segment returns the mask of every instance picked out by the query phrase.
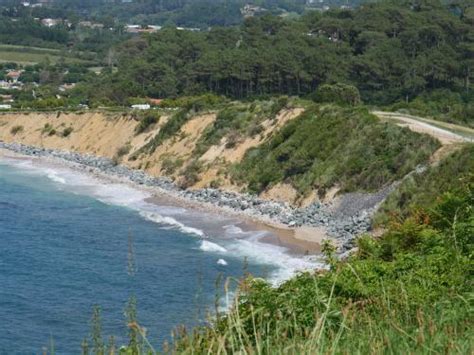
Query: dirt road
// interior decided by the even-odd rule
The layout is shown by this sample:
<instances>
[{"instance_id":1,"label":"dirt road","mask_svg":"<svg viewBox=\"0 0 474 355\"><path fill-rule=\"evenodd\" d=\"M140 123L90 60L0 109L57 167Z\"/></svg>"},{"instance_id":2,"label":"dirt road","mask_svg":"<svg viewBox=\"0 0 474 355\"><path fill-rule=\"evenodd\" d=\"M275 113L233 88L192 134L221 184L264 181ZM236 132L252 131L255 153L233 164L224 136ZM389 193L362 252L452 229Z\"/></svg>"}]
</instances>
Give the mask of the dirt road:
<instances>
[{"instance_id":1,"label":"dirt road","mask_svg":"<svg viewBox=\"0 0 474 355\"><path fill-rule=\"evenodd\" d=\"M444 145L467 142L474 142L474 130L466 127L432 120L424 118L394 112L372 111L372 113L382 119L386 119L395 121L401 126L407 127L411 130L420 133L426 133L436 138Z\"/></svg>"}]
</instances>

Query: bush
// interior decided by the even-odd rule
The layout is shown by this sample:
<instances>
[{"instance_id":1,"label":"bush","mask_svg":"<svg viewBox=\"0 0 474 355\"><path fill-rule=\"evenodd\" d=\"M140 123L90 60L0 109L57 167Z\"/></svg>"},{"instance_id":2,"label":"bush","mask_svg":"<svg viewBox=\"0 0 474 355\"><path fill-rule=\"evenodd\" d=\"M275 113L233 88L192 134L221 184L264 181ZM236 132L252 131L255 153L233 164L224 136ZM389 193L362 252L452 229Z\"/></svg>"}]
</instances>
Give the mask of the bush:
<instances>
[{"instance_id":1,"label":"bush","mask_svg":"<svg viewBox=\"0 0 474 355\"><path fill-rule=\"evenodd\" d=\"M174 159L167 157L162 162L161 168L163 172L167 175L171 175L175 173L177 169L181 167L183 165L184 161L185 160L179 159Z\"/></svg>"},{"instance_id":2,"label":"bush","mask_svg":"<svg viewBox=\"0 0 474 355\"><path fill-rule=\"evenodd\" d=\"M144 117L143 117L135 128L135 134L137 135L147 131L149 128L159 122L160 116L160 114L151 112L147 112L149 113L146 113Z\"/></svg>"},{"instance_id":3,"label":"bush","mask_svg":"<svg viewBox=\"0 0 474 355\"><path fill-rule=\"evenodd\" d=\"M52 125L50 123L46 123L43 128L41 132L42 134L46 134L50 135L51 131L55 130L54 129Z\"/></svg>"},{"instance_id":4,"label":"bush","mask_svg":"<svg viewBox=\"0 0 474 355\"><path fill-rule=\"evenodd\" d=\"M195 184L199 181L199 175L201 172L203 167L201 162L197 160L194 160L186 167L183 173L183 179L180 187L187 188Z\"/></svg>"},{"instance_id":5,"label":"bush","mask_svg":"<svg viewBox=\"0 0 474 355\"><path fill-rule=\"evenodd\" d=\"M113 163L117 166L120 162L121 158L129 153L132 147L130 143L128 143L118 148L115 154L112 159Z\"/></svg>"},{"instance_id":6,"label":"bush","mask_svg":"<svg viewBox=\"0 0 474 355\"><path fill-rule=\"evenodd\" d=\"M120 158L126 155L130 152L131 148L131 145L132 144L128 143L123 146L117 149L116 155L119 159Z\"/></svg>"},{"instance_id":7,"label":"bush","mask_svg":"<svg viewBox=\"0 0 474 355\"><path fill-rule=\"evenodd\" d=\"M189 111L192 110L196 112L201 111L205 109L209 109L226 102L227 100L225 97L212 94L206 94L199 96L181 97L174 99L165 99L160 103L160 107L167 108L183 108Z\"/></svg>"},{"instance_id":8,"label":"bush","mask_svg":"<svg viewBox=\"0 0 474 355\"><path fill-rule=\"evenodd\" d=\"M62 133L62 137L66 137L71 136L69 135L73 132L73 128L72 127L68 127L64 129Z\"/></svg>"},{"instance_id":9,"label":"bush","mask_svg":"<svg viewBox=\"0 0 474 355\"><path fill-rule=\"evenodd\" d=\"M20 125L16 125L11 128L10 133L13 135L15 135L24 131L24 127Z\"/></svg>"},{"instance_id":10,"label":"bush","mask_svg":"<svg viewBox=\"0 0 474 355\"><path fill-rule=\"evenodd\" d=\"M411 211L418 209L423 209L430 208L440 193L459 193L459 189L463 182L471 179L474 171L474 145L468 145L446 157L436 165L431 167L426 171L420 174L415 174L404 180L400 186L387 198L380 208L375 218L376 224L382 224L395 217L399 219L406 218Z\"/></svg>"},{"instance_id":11,"label":"bush","mask_svg":"<svg viewBox=\"0 0 474 355\"><path fill-rule=\"evenodd\" d=\"M355 106L361 102L359 90L355 86L339 83L334 85L328 84L321 85L313 96L313 100L320 103L335 103L341 105L346 105Z\"/></svg>"}]
</instances>

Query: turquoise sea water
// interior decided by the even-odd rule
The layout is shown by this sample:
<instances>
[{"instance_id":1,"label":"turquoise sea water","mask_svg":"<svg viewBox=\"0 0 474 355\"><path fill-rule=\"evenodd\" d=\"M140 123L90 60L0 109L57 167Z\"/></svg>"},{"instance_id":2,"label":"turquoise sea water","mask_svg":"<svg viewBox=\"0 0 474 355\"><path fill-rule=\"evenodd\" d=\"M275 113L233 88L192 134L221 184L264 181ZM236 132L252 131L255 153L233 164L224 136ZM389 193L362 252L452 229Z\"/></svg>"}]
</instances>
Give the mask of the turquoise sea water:
<instances>
[{"instance_id":1,"label":"turquoise sea water","mask_svg":"<svg viewBox=\"0 0 474 355\"><path fill-rule=\"evenodd\" d=\"M241 276L245 269L257 275L273 279L284 278L296 269L310 266L311 262L289 255L281 248L259 243L258 239L264 231L242 231L237 220L164 204L153 205L146 201L147 193L122 184L107 184L65 168L45 165L32 160L4 159L0 161L0 353L13 354L37 354L53 340L57 354L79 353L81 340L89 334L92 309L95 304L101 305L104 337L114 334L118 343L126 341L127 332L124 311L128 299L134 294L138 304L138 317L141 325L147 328L149 337L157 348L168 338L172 328L180 324L191 325L203 320L206 309L213 309L216 292L215 282L218 277Z\"/></svg>"}]
</instances>

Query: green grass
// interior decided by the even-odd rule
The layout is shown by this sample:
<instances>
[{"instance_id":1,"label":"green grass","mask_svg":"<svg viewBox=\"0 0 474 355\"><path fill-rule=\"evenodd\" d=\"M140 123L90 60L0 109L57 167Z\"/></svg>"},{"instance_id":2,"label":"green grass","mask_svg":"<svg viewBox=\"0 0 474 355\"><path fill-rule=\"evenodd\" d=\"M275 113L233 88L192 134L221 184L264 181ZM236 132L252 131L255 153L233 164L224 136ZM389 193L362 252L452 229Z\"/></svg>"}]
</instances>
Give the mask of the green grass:
<instances>
[{"instance_id":1,"label":"green grass","mask_svg":"<svg viewBox=\"0 0 474 355\"><path fill-rule=\"evenodd\" d=\"M66 54L63 56L61 50L33 47L29 47L10 45L0 44L0 62L13 62L22 65L31 65L41 63L49 60L51 64L57 64L63 57L66 64L92 64L92 62L80 59Z\"/></svg>"},{"instance_id":2,"label":"green grass","mask_svg":"<svg viewBox=\"0 0 474 355\"><path fill-rule=\"evenodd\" d=\"M466 180L474 171L474 144L465 144L465 146L442 160L439 164L431 167L422 174L415 174L404 180L400 186L390 195L380 208L375 217L375 223L378 225L383 224L392 218L404 219L412 210L425 208L431 205L440 193L456 192L459 188L459 180Z\"/></svg>"},{"instance_id":3,"label":"green grass","mask_svg":"<svg viewBox=\"0 0 474 355\"><path fill-rule=\"evenodd\" d=\"M365 108L344 108L326 105L309 108L299 117L286 125L268 141L258 147L248 151L243 161L234 167L233 172L234 178L248 184L249 191L260 192L272 185L282 182L291 183L302 195L315 189L322 192L335 185L339 185L342 191L371 191L376 190L401 178L414 169L417 165L426 161L439 146L438 142L426 135L420 135L405 128L400 128L394 124L381 122Z\"/></svg>"}]
</instances>

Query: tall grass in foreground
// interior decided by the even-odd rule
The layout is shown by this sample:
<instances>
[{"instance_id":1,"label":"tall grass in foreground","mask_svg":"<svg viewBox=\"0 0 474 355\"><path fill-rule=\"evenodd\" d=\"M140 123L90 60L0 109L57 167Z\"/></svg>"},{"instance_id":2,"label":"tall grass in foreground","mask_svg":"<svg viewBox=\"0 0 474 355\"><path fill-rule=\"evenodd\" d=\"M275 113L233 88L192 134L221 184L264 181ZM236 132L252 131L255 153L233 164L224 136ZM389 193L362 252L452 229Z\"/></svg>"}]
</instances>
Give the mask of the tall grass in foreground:
<instances>
[{"instance_id":1,"label":"tall grass in foreground","mask_svg":"<svg viewBox=\"0 0 474 355\"><path fill-rule=\"evenodd\" d=\"M187 354L429 354L474 354L474 294L473 290L474 222L474 175L470 173L461 178L456 188L440 197L431 208L415 210L404 221L392 221L382 238L361 237L358 242L358 251L346 260L340 262L334 255L334 249L329 245L325 245L325 253L330 267L328 271L301 274L274 288L264 280L249 276L240 281L238 291L228 312L223 314L219 312L209 319L209 324L188 330L182 327L173 332L173 343L163 345L162 353ZM135 317L129 318L130 338L129 344L117 350L101 347L103 352L91 352L98 354L156 354Z\"/></svg>"}]
</instances>

